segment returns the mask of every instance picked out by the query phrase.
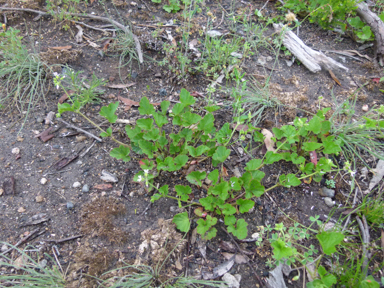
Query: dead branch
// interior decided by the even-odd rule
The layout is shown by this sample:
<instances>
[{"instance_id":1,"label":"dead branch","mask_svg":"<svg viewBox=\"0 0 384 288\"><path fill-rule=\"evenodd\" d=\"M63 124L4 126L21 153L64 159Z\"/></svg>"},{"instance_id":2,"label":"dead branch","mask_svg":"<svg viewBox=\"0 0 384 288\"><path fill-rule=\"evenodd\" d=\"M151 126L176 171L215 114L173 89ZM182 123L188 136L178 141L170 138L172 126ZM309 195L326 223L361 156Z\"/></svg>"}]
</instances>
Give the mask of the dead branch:
<instances>
[{"instance_id":1,"label":"dead branch","mask_svg":"<svg viewBox=\"0 0 384 288\"><path fill-rule=\"evenodd\" d=\"M375 62L377 59L382 67L384 63L383 59L384 53L384 24L378 16L369 9L367 4L363 2L357 4L356 14L371 28L375 36L375 47L374 51L375 55Z\"/></svg>"},{"instance_id":2,"label":"dead branch","mask_svg":"<svg viewBox=\"0 0 384 288\"><path fill-rule=\"evenodd\" d=\"M132 31L125 26L115 20L104 17L94 15L86 14L72 13L68 13L69 15L84 18L89 18L106 22L108 22L119 28L132 37L134 40L140 64L141 63L143 63L143 56L141 47L140 42L137 36L132 33ZM38 14L40 17L43 16L47 16L51 15L49 13L37 10L24 8L14 8L0 7L1 12L2 11L18 11L34 13Z\"/></svg>"},{"instance_id":3,"label":"dead branch","mask_svg":"<svg viewBox=\"0 0 384 288\"><path fill-rule=\"evenodd\" d=\"M102 142L102 139L94 135L93 134L86 131L67 122L60 118L57 118L57 120L63 123L68 126L68 127L84 133L85 134L95 139L100 142Z\"/></svg>"},{"instance_id":4,"label":"dead branch","mask_svg":"<svg viewBox=\"0 0 384 288\"><path fill-rule=\"evenodd\" d=\"M307 67L310 71L315 73L321 71L322 67L328 70L343 69L348 72L348 68L336 61L322 53L314 50L305 45L302 40L295 35L292 31L286 30L284 33L283 43L286 48L301 61L305 67ZM280 24L273 24L275 31L279 32L283 30L283 26L280 22Z\"/></svg>"},{"instance_id":5,"label":"dead branch","mask_svg":"<svg viewBox=\"0 0 384 288\"><path fill-rule=\"evenodd\" d=\"M15 248L16 248L22 244L25 243L31 238L37 234L39 235L40 229L41 228L36 228L38 229L33 230L30 234L23 238L19 241L12 247L8 249L2 253L0 255L4 255L11 251ZM45 232L44 230L43 232Z\"/></svg>"}]
</instances>

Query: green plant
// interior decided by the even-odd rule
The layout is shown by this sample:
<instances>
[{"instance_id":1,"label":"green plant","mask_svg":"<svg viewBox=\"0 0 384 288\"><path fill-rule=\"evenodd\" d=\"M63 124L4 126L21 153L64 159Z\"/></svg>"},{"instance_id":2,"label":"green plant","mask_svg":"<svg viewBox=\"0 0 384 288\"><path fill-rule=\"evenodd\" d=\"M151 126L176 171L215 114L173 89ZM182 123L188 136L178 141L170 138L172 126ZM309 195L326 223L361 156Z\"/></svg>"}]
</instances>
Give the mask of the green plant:
<instances>
[{"instance_id":1,"label":"green plant","mask_svg":"<svg viewBox=\"0 0 384 288\"><path fill-rule=\"evenodd\" d=\"M28 246L23 250L22 250L7 243L2 242L1 245L5 244L18 252L21 255L17 258L21 260L17 265L15 260L3 255L0 257L0 266L6 269L6 274L2 271L0 274L0 284L3 287L31 287L48 288L52 287L63 288L65 287L65 277L64 273L60 272L56 266L49 267L48 265L44 267L42 264L43 257L36 252L26 252L29 248L33 248L32 246ZM49 259L51 263L55 263L55 260L47 254L44 254L44 258ZM38 251L38 249L31 249L31 251Z\"/></svg>"},{"instance_id":2,"label":"green plant","mask_svg":"<svg viewBox=\"0 0 384 288\"><path fill-rule=\"evenodd\" d=\"M275 131L282 142L277 142L278 147L275 152L268 151L262 159L254 159L248 162L245 169L246 173L240 177L233 177L227 182L221 177L218 169L208 172L193 171L186 176L186 180L193 185L201 187L203 179L207 178L212 182L206 197L199 199L199 203L189 201L189 196L192 192L191 186L175 185L176 197L169 194L169 186L165 185L159 188L153 185L154 179L163 171L174 172L180 170L184 165L190 166L192 162L210 161L214 167L222 164L230 154L229 146L244 138L232 139L237 127L246 121L243 117L235 117L236 124L231 129L228 122L217 130L214 126L214 117L212 112L218 110L219 106L205 106L204 117L195 113L193 106L196 100L183 88L180 95L180 103L175 104L169 116L172 117L172 132L168 135L162 130L165 125L169 124L166 114L170 105L169 101L164 101L160 104L161 109L158 113L147 98L143 97L140 102L139 112L148 118L138 119L135 126L126 125L125 130L130 140L130 145L119 142L113 137L111 127L105 131L100 128L102 137L110 137L121 145L111 151L110 156L130 162L129 154L131 150L138 154L145 155L148 159L140 160L141 171L134 176L134 181L144 183L148 190L155 189L159 192L153 195L151 201L155 201L165 197L177 200L180 206L184 203L197 206L195 213L198 218L197 223L197 232L208 240L216 236L216 231L214 227L218 220L216 216L224 218L224 222L229 232L240 239L244 239L247 235L247 224L244 219L237 219L234 215L237 211L244 213L248 212L254 205L252 198L259 197L266 192L279 186L290 187L300 185L302 179L314 177L319 182L324 174L331 171L335 165L325 157L321 157L316 164L307 161L303 156L308 156L310 151L320 150L325 154L332 154L340 151L332 136L321 136L329 131L330 126L324 119L324 111L320 111L307 125L304 119L295 119L295 126L287 125ZM277 184L267 189L260 183L265 174L260 170L263 166L275 163L282 160L292 162L299 168L296 174L281 175ZM117 117L115 113L119 102L115 102L101 108L100 114L111 123L115 122ZM174 221L180 231L188 232L191 224L187 213L176 214ZM67 110L80 113L75 100L72 105L68 104L58 104L59 115ZM248 129L242 133L253 133L254 141L259 142L264 140L264 136L248 123ZM322 143L314 143L318 136ZM279 153L279 149L291 151Z\"/></svg>"},{"instance_id":3,"label":"green plant","mask_svg":"<svg viewBox=\"0 0 384 288\"><path fill-rule=\"evenodd\" d=\"M347 16L351 13L357 8L355 0L308 0L304 1L298 0L287 0L285 3L284 8L288 9L296 14L301 13L308 14L310 23L318 23L322 28L327 29L338 26L345 27L344 22Z\"/></svg>"},{"instance_id":4,"label":"green plant","mask_svg":"<svg viewBox=\"0 0 384 288\"><path fill-rule=\"evenodd\" d=\"M196 60L197 63L196 70L202 72L209 77L213 77L213 79L217 79L221 70L226 70L230 65L237 66L238 70L242 60L251 55L254 55L250 48L250 44L246 42L240 37L234 36L230 38L226 38L222 37L218 39L211 37L207 35L205 39L204 45L204 49L200 59ZM226 73L226 78L229 78L229 72Z\"/></svg>"},{"instance_id":5,"label":"green plant","mask_svg":"<svg viewBox=\"0 0 384 288\"><path fill-rule=\"evenodd\" d=\"M370 199L367 197L364 198L358 213L365 215L366 218L368 222L372 224L372 226L378 226L383 227L384 219L384 200L381 199L382 193L380 193L380 195L375 199Z\"/></svg>"},{"instance_id":6,"label":"green plant","mask_svg":"<svg viewBox=\"0 0 384 288\"><path fill-rule=\"evenodd\" d=\"M180 1L178 0L168 0L168 4L164 5L163 8L166 12L171 13L175 13L179 11L182 7ZM190 4L191 2L191 0L182 0L182 3L186 6ZM159 0L152 0L153 3L157 3L159 4L163 1Z\"/></svg>"},{"instance_id":7,"label":"green plant","mask_svg":"<svg viewBox=\"0 0 384 288\"><path fill-rule=\"evenodd\" d=\"M131 33L127 33L126 31L123 31L117 27L115 27L116 31L116 37L114 40L111 44L111 49L118 52L119 54L119 75L122 82L124 82L121 73L121 68L122 68L128 65L132 65L132 60L138 60L139 58L137 54L136 45L135 47L135 42Z\"/></svg>"},{"instance_id":8,"label":"green plant","mask_svg":"<svg viewBox=\"0 0 384 288\"><path fill-rule=\"evenodd\" d=\"M43 63L37 53L28 53L26 46L22 44L23 37L19 35L20 31L11 27L0 33L0 82L1 90L0 103L4 108L11 107L15 107L21 112L27 111L25 118L25 122L30 110L41 98L45 99L46 90L45 89L46 77L49 67Z\"/></svg>"},{"instance_id":9,"label":"green plant","mask_svg":"<svg viewBox=\"0 0 384 288\"><path fill-rule=\"evenodd\" d=\"M374 107L369 111L358 117L355 116L357 96L352 101L350 98L339 104L333 96L333 98L337 107L329 119L331 126L330 133L335 136L335 140L339 142L345 157L351 161L357 156L364 164L365 162L361 154L364 152L371 154L380 159L384 160L384 156L382 152L384 145L379 139L383 139L384 119L384 106Z\"/></svg>"},{"instance_id":10,"label":"green plant","mask_svg":"<svg viewBox=\"0 0 384 288\"><path fill-rule=\"evenodd\" d=\"M335 181L332 179L327 179L325 182L327 187L330 188L335 188Z\"/></svg>"},{"instance_id":11,"label":"green plant","mask_svg":"<svg viewBox=\"0 0 384 288\"><path fill-rule=\"evenodd\" d=\"M59 22L63 21L65 22L63 26L64 29L67 30L69 29L69 21L72 20L77 20L78 18L71 15L71 13L79 13L79 7L81 0L59 0L55 1L51 0L47 0L46 3L46 8L48 13L53 17L54 21L58 21ZM84 0L86 6L88 0Z\"/></svg>"},{"instance_id":12,"label":"green plant","mask_svg":"<svg viewBox=\"0 0 384 288\"><path fill-rule=\"evenodd\" d=\"M91 80L88 79L84 80L78 76L84 72L80 71L75 72L72 68L66 67L63 75L61 77L58 73L54 73L55 79L56 82L61 80L63 88L67 91L71 90L72 92L70 96L71 99L76 99L81 107L89 103L98 103L101 101L98 97L102 92L99 87L106 84L106 80L99 79L93 72ZM60 85L56 84L56 88L59 89Z\"/></svg>"}]
</instances>

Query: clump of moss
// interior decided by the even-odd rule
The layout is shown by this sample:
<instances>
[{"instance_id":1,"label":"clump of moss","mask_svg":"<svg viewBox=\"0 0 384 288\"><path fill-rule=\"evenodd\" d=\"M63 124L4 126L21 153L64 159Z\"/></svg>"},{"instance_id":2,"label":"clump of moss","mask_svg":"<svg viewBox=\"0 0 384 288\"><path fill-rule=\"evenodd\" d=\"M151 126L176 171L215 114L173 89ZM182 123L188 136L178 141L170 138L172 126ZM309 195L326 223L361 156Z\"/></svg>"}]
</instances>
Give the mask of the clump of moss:
<instances>
[{"instance_id":1,"label":"clump of moss","mask_svg":"<svg viewBox=\"0 0 384 288\"><path fill-rule=\"evenodd\" d=\"M120 203L114 198L99 198L92 202L85 204L82 209L81 220L82 223L80 228L83 233L88 234L92 237L105 237L110 241L119 244L127 240L127 233L123 231L113 223L116 216L123 214L125 212L125 208L124 204Z\"/></svg>"}]
</instances>

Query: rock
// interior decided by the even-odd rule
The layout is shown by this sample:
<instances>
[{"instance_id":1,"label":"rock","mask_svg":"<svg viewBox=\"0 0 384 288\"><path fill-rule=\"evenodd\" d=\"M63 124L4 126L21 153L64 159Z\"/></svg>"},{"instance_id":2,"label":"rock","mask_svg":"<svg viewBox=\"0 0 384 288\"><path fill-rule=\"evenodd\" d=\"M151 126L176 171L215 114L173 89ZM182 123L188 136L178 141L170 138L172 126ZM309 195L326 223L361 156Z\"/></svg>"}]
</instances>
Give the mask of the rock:
<instances>
[{"instance_id":1,"label":"rock","mask_svg":"<svg viewBox=\"0 0 384 288\"><path fill-rule=\"evenodd\" d=\"M321 188L320 188L318 192L319 192L319 193L322 197L326 197L333 198L335 194L335 190L331 189L326 188L328 187L323 187Z\"/></svg>"},{"instance_id":2,"label":"rock","mask_svg":"<svg viewBox=\"0 0 384 288\"><path fill-rule=\"evenodd\" d=\"M108 182L117 183L118 181L118 180L117 176L105 170L102 171L102 177L101 175L100 179L106 182Z\"/></svg>"},{"instance_id":3,"label":"rock","mask_svg":"<svg viewBox=\"0 0 384 288\"><path fill-rule=\"evenodd\" d=\"M89 185L87 184L85 184L82 189L83 194L84 193L88 193L90 188L89 189Z\"/></svg>"},{"instance_id":4,"label":"rock","mask_svg":"<svg viewBox=\"0 0 384 288\"><path fill-rule=\"evenodd\" d=\"M83 135L79 136L76 136L76 140L77 142L81 142L87 139L87 137Z\"/></svg>"},{"instance_id":5,"label":"rock","mask_svg":"<svg viewBox=\"0 0 384 288\"><path fill-rule=\"evenodd\" d=\"M38 196L37 195L35 199L37 203L43 202L44 200L43 196L39 195Z\"/></svg>"},{"instance_id":6,"label":"rock","mask_svg":"<svg viewBox=\"0 0 384 288\"><path fill-rule=\"evenodd\" d=\"M131 197L135 196L135 192L133 191L129 193L130 198Z\"/></svg>"},{"instance_id":7,"label":"rock","mask_svg":"<svg viewBox=\"0 0 384 288\"><path fill-rule=\"evenodd\" d=\"M45 268L47 264L47 260L46 259L42 259L38 264L38 265L40 269L44 269Z\"/></svg>"},{"instance_id":8,"label":"rock","mask_svg":"<svg viewBox=\"0 0 384 288\"><path fill-rule=\"evenodd\" d=\"M222 33L216 30L211 30L207 32L207 35L213 38L215 37L219 37L222 36Z\"/></svg>"},{"instance_id":9,"label":"rock","mask_svg":"<svg viewBox=\"0 0 384 288\"><path fill-rule=\"evenodd\" d=\"M13 148L11 152L13 153L11 154L19 154L20 153L20 149L16 147L14 148Z\"/></svg>"},{"instance_id":10,"label":"rock","mask_svg":"<svg viewBox=\"0 0 384 288\"><path fill-rule=\"evenodd\" d=\"M133 6L137 6L137 3L132 1L131 3L130 1L130 5Z\"/></svg>"},{"instance_id":11,"label":"rock","mask_svg":"<svg viewBox=\"0 0 384 288\"><path fill-rule=\"evenodd\" d=\"M19 213L23 213L27 210L23 207L20 207L18 210Z\"/></svg>"},{"instance_id":12,"label":"rock","mask_svg":"<svg viewBox=\"0 0 384 288\"><path fill-rule=\"evenodd\" d=\"M36 119L36 123L41 123L45 120L41 117L37 117Z\"/></svg>"},{"instance_id":13,"label":"rock","mask_svg":"<svg viewBox=\"0 0 384 288\"><path fill-rule=\"evenodd\" d=\"M326 197L324 199L325 204L329 207L333 207L335 204L335 202L331 199L332 198Z\"/></svg>"},{"instance_id":14,"label":"rock","mask_svg":"<svg viewBox=\"0 0 384 288\"><path fill-rule=\"evenodd\" d=\"M237 274L234 276L228 273L227 273L223 275L222 280L226 282L227 286L225 287L234 288L240 288L241 275Z\"/></svg>"},{"instance_id":15,"label":"rock","mask_svg":"<svg viewBox=\"0 0 384 288\"><path fill-rule=\"evenodd\" d=\"M133 71L131 75L131 79L133 79L133 80L137 78L138 77L138 73L134 71Z\"/></svg>"},{"instance_id":16,"label":"rock","mask_svg":"<svg viewBox=\"0 0 384 288\"><path fill-rule=\"evenodd\" d=\"M1 252L6 252L4 251L8 250L8 246L5 244L3 244L1 248Z\"/></svg>"},{"instance_id":17,"label":"rock","mask_svg":"<svg viewBox=\"0 0 384 288\"><path fill-rule=\"evenodd\" d=\"M67 209L69 209L69 210L74 208L74 204L73 203L69 201L68 203L67 201L66 207L67 205Z\"/></svg>"},{"instance_id":18,"label":"rock","mask_svg":"<svg viewBox=\"0 0 384 288\"><path fill-rule=\"evenodd\" d=\"M362 107L362 111L367 112L368 112L369 109L368 105L363 105Z\"/></svg>"},{"instance_id":19,"label":"rock","mask_svg":"<svg viewBox=\"0 0 384 288\"><path fill-rule=\"evenodd\" d=\"M206 178L204 182L206 183L204 184L211 185L212 181L210 179Z\"/></svg>"},{"instance_id":20,"label":"rock","mask_svg":"<svg viewBox=\"0 0 384 288\"><path fill-rule=\"evenodd\" d=\"M72 187L75 188L77 188L81 186L81 183L77 181L78 182L74 182Z\"/></svg>"},{"instance_id":21,"label":"rock","mask_svg":"<svg viewBox=\"0 0 384 288\"><path fill-rule=\"evenodd\" d=\"M2 196L4 192L4 189L0 188L0 196Z\"/></svg>"},{"instance_id":22,"label":"rock","mask_svg":"<svg viewBox=\"0 0 384 288\"><path fill-rule=\"evenodd\" d=\"M235 167L232 172L234 173L235 177L241 178L240 177L242 176L240 172L238 167Z\"/></svg>"},{"instance_id":23,"label":"rock","mask_svg":"<svg viewBox=\"0 0 384 288\"><path fill-rule=\"evenodd\" d=\"M157 78L162 78L162 74L160 73L156 73L154 76Z\"/></svg>"},{"instance_id":24,"label":"rock","mask_svg":"<svg viewBox=\"0 0 384 288\"><path fill-rule=\"evenodd\" d=\"M261 55L260 55L257 60L257 63L260 65L264 66L265 65L267 61L266 62L266 57L265 57Z\"/></svg>"},{"instance_id":25,"label":"rock","mask_svg":"<svg viewBox=\"0 0 384 288\"><path fill-rule=\"evenodd\" d=\"M166 89L162 88L159 90L159 96L163 97L167 96L167 92Z\"/></svg>"},{"instance_id":26,"label":"rock","mask_svg":"<svg viewBox=\"0 0 384 288\"><path fill-rule=\"evenodd\" d=\"M233 57L240 59L243 57L243 54L235 52L231 52L233 53L229 54Z\"/></svg>"},{"instance_id":27,"label":"rock","mask_svg":"<svg viewBox=\"0 0 384 288\"><path fill-rule=\"evenodd\" d=\"M46 184L48 180L46 178L42 178L40 181L40 182L42 185Z\"/></svg>"}]
</instances>

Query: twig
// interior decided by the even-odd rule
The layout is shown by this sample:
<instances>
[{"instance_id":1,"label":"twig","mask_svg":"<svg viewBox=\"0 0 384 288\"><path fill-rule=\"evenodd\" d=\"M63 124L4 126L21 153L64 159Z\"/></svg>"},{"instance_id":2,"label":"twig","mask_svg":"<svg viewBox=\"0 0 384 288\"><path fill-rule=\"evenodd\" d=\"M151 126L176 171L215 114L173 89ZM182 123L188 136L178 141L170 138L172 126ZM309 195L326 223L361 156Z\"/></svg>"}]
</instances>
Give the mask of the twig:
<instances>
[{"instance_id":1,"label":"twig","mask_svg":"<svg viewBox=\"0 0 384 288\"><path fill-rule=\"evenodd\" d=\"M72 13L68 13L68 15L78 17L85 18L89 18L102 21L108 22L119 28L131 36L134 40L140 64L141 63L143 63L143 56L140 42L137 36L132 33L127 27L116 21L115 20L104 17L88 14ZM39 14L40 18L42 16L49 16L50 14L46 12L44 12L37 10L25 8L12 8L0 7L0 10L9 11L20 11L34 13Z\"/></svg>"},{"instance_id":2,"label":"twig","mask_svg":"<svg viewBox=\"0 0 384 288\"><path fill-rule=\"evenodd\" d=\"M145 209L139 216L143 216L145 213L150 207L152 203L150 202Z\"/></svg>"},{"instance_id":3,"label":"twig","mask_svg":"<svg viewBox=\"0 0 384 288\"><path fill-rule=\"evenodd\" d=\"M53 243L58 244L72 240L82 237L84 236L82 235L77 235L75 236L74 236L62 239L57 240L51 239L43 240L41 241L48 242L55 242Z\"/></svg>"},{"instance_id":4,"label":"twig","mask_svg":"<svg viewBox=\"0 0 384 288\"><path fill-rule=\"evenodd\" d=\"M2 253L0 254L3 255L4 255L11 251L15 248L16 248L22 244L26 242L33 236L38 233L40 229L38 228L34 230L30 233L30 234L23 238L19 241L12 247L8 249Z\"/></svg>"},{"instance_id":5,"label":"twig","mask_svg":"<svg viewBox=\"0 0 384 288\"><path fill-rule=\"evenodd\" d=\"M362 252L362 256L364 260L362 266L362 273L366 274L367 272L366 267L367 269L369 255L368 257L367 252L367 245L368 245L370 240L369 231L369 227L366 220L365 215L362 216L363 220L363 223L361 220L357 215L356 218L356 219L360 228L362 236L363 243L362 247L363 251Z\"/></svg>"},{"instance_id":6,"label":"twig","mask_svg":"<svg viewBox=\"0 0 384 288\"><path fill-rule=\"evenodd\" d=\"M96 139L91 145L90 147L85 150L81 155L80 153L80 158L83 158L90 150L95 144L96 143Z\"/></svg>"},{"instance_id":7,"label":"twig","mask_svg":"<svg viewBox=\"0 0 384 288\"><path fill-rule=\"evenodd\" d=\"M109 31L112 32L112 31L116 31L116 29L103 29L95 27L89 25L84 23L84 22L77 21L73 21L76 23L84 26L91 29L99 31L106 33Z\"/></svg>"},{"instance_id":8,"label":"twig","mask_svg":"<svg viewBox=\"0 0 384 288\"><path fill-rule=\"evenodd\" d=\"M221 227L221 228L230 238L233 243L234 243L238 250L242 255L245 259L246 256L242 251L237 243L232 236L228 232L224 227ZM262 287L264 286L263 283L260 278L257 274L252 265L249 262L251 261L246 261L247 265L249 266L251 270L254 274L256 278L260 285L260 287Z\"/></svg>"},{"instance_id":9,"label":"twig","mask_svg":"<svg viewBox=\"0 0 384 288\"><path fill-rule=\"evenodd\" d=\"M358 189L360 188L356 188L355 191L354 200L353 198L352 208L354 208L356 203ZM346 222L342 230L343 231L345 230L350 221L351 215L353 213L350 213L347 218Z\"/></svg>"},{"instance_id":10,"label":"twig","mask_svg":"<svg viewBox=\"0 0 384 288\"><path fill-rule=\"evenodd\" d=\"M150 12L153 12L147 5L145 2L146 1L140 0Z\"/></svg>"},{"instance_id":11,"label":"twig","mask_svg":"<svg viewBox=\"0 0 384 288\"><path fill-rule=\"evenodd\" d=\"M267 0L260 10L259 9L260 12L264 9L267 4L268 4L269 0Z\"/></svg>"},{"instance_id":12,"label":"twig","mask_svg":"<svg viewBox=\"0 0 384 288\"><path fill-rule=\"evenodd\" d=\"M80 131L89 136L95 139L100 142L102 142L102 139L92 134L91 133L84 130L69 123L60 118L57 118L57 120L65 124L69 127L78 131Z\"/></svg>"},{"instance_id":13,"label":"twig","mask_svg":"<svg viewBox=\"0 0 384 288\"><path fill-rule=\"evenodd\" d=\"M52 246L52 250L56 261L60 268L60 271L61 269L63 276L64 274L64 272L60 263L55 252L54 246L53 248Z\"/></svg>"},{"instance_id":14,"label":"twig","mask_svg":"<svg viewBox=\"0 0 384 288\"><path fill-rule=\"evenodd\" d=\"M45 176L49 175L58 174L64 172L70 171L73 169L66 169L68 170L63 170L54 172L50 172L42 175Z\"/></svg>"}]
</instances>

